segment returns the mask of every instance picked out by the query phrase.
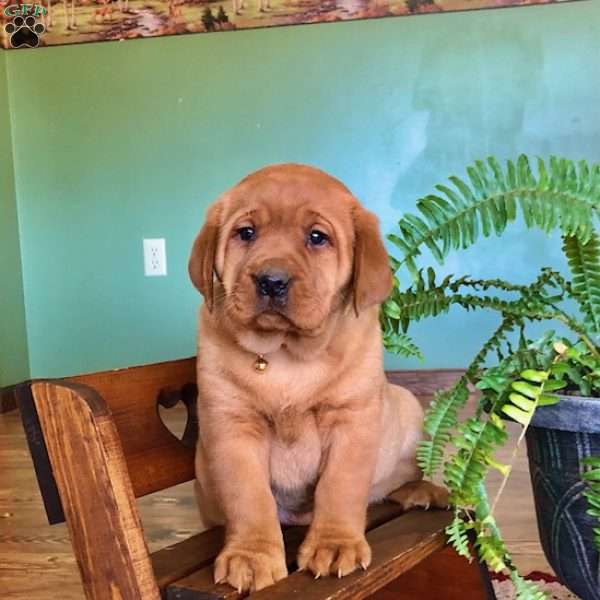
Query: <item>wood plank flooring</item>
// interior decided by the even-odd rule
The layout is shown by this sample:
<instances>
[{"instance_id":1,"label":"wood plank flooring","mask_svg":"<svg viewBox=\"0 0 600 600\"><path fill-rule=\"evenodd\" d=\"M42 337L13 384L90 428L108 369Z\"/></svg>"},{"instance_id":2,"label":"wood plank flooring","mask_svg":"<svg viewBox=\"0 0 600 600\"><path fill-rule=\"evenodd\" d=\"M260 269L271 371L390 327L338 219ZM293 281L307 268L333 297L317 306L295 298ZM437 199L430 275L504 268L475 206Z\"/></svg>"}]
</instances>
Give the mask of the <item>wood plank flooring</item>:
<instances>
[{"instance_id":1,"label":"wood plank flooring","mask_svg":"<svg viewBox=\"0 0 600 600\"><path fill-rule=\"evenodd\" d=\"M68 532L65 524L51 526L47 524L18 412L14 411L0 415L0 597L4 600L84 600L76 563L71 550ZM525 575L533 570L551 571L545 560L538 541L525 452L521 450L511 480L499 506L498 519L516 563ZM150 551L154 551L199 531L199 524L191 482L139 499L139 507ZM173 429L182 428L182 414L172 410ZM490 483L490 491L498 486L498 477Z\"/></svg>"}]
</instances>

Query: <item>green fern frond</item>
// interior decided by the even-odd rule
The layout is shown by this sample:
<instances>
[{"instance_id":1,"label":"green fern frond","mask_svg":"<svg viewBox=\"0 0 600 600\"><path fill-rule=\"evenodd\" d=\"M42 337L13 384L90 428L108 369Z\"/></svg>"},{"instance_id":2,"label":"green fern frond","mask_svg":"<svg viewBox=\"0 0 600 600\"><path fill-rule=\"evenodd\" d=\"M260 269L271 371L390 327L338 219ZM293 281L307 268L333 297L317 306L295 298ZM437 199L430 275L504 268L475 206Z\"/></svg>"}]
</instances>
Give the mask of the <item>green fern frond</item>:
<instances>
[{"instance_id":1,"label":"green fern frond","mask_svg":"<svg viewBox=\"0 0 600 600\"><path fill-rule=\"evenodd\" d=\"M496 351L500 358L502 345L508 342L508 334L513 332L516 326L521 322L519 318L503 315L503 320L499 326L484 344L467 369L467 375L472 381L475 376L484 363L487 357L491 352Z\"/></svg>"},{"instance_id":2,"label":"green fern frond","mask_svg":"<svg viewBox=\"0 0 600 600\"><path fill-rule=\"evenodd\" d=\"M448 543L451 544L457 553L471 561L473 557L472 556L469 544L468 533L469 527L466 521L463 519L458 510L455 510L454 518L451 524L446 527L445 531L448 537Z\"/></svg>"},{"instance_id":3,"label":"green fern frond","mask_svg":"<svg viewBox=\"0 0 600 600\"><path fill-rule=\"evenodd\" d=\"M467 420L460 424L457 431L452 440L458 451L447 461L444 471L444 481L450 492L451 503L462 506L475 506L479 500L479 489L490 467L490 463L488 459L492 457L494 450L503 444L507 440L507 435L503 422L492 413L489 420L482 421L474 417Z\"/></svg>"},{"instance_id":4,"label":"green fern frond","mask_svg":"<svg viewBox=\"0 0 600 600\"><path fill-rule=\"evenodd\" d=\"M537 294L533 294L526 296L514 301L506 300L496 296L487 296L463 295L455 294L452 298L452 303L460 305L466 310L485 309L490 309L515 318L526 318L534 320L551 319L556 318L555 311L548 304L547 300L543 297Z\"/></svg>"},{"instance_id":5,"label":"green fern frond","mask_svg":"<svg viewBox=\"0 0 600 600\"><path fill-rule=\"evenodd\" d=\"M438 470L442 463L445 448L451 437L453 431L457 424L457 413L465 404L469 395L467 378L463 375L451 389L436 393L424 418L424 431L429 435L429 439L421 442L417 449L417 461L426 476L431 477Z\"/></svg>"},{"instance_id":6,"label":"green fern frond","mask_svg":"<svg viewBox=\"0 0 600 600\"><path fill-rule=\"evenodd\" d=\"M579 304L584 317L584 321L595 333L600 333L600 237L594 231L586 243L574 236L564 236L563 241L563 250L567 258L569 266L573 276L572 285L572 291Z\"/></svg>"},{"instance_id":7,"label":"green fern frond","mask_svg":"<svg viewBox=\"0 0 600 600\"><path fill-rule=\"evenodd\" d=\"M415 279L419 273L415 260L421 253L423 247L427 247L440 265L452 249L467 248L476 242L480 236L500 235L516 217L519 209L528 227L537 227L548 233L560 225L565 235L575 236L586 244L594 229L594 216L600 209L600 169L597 164L591 168L584 162L577 165L569 160L552 157L548 163L538 159L536 176L526 156L521 155L516 162L508 161L504 170L492 156L485 161L477 161L467 169L468 182L455 176L449 178L452 185L436 185L437 194L430 194L417 202L418 215L407 214L398 223L399 235L390 235L389 239L403 253L396 265L405 264Z\"/></svg>"},{"instance_id":8,"label":"green fern frond","mask_svg":"<svg viewBox=\"0 0 600 600\"><path fill-rule=\"evenodd\" d=\"M467 276L452 281L450 280L447 287L454 292L458 292L461 287L469 287L473 289L486 291L490 289L498 289L509 292L527 293L531 286L513 284L501 279L473 279Z\"/></svg>"},{"instance_id":9,"label":"green fern frond","mask_svg":"<svg viewBox=\"0 0 600 600\"><path fill-rule=\"evenodd\" d=\"M479 556L487 565L489 569L495 572L499 572L508 568L506 563L507 551L503 540L497 536L488 534L480 534L477 538L475 544L479 551Z\"/></svg>"},{"instance_id":10,"label":"green fern frond","mask_svg":"<svg viewBox=\"0 0 600 600\"><path fill-rule=\"evenodd\" d=\"M523 600L541 600L546 597L533 582L527 581L520 577L509 554L498 526L490 508L485 487L483 481L479 485L479 500L476 509L476 518L471 524L478 533L476 544L479 550L479 556L488 566L492 570L497 571L508 570L516 592L516 598Z\"/></svg>"},{"instance_id":11,"label":"green fern frond","mask_svg":"<svg viewBox=\"0 0 600 600\"><path fill-rule=\"evenodd\" d=\"M417 461L426 476L431 477L441 466L444 454L444 450L457 426L457 418L458 412L465 404L469 396L468 385L469 380L474 379L477 372L485 360L489 352L499 347L509 333L519 321L516 319L505 317L502 323L486 343L483 348L467 368L465 373L451 389L437 393L426 412L424 423L424 431L429 435L429 439L420 442L417 451ZM521 358L520 370L529 366L529 362ZM484 405L480 403L475 416L479 417ZM516 360L515 356L521 357L521 352L511 354L511 360Z\"/></svg>"},{"instance_id":12,"label":"green fern frond","mask_svg":"<svg viewBox=\"0 0 600 600\"><path fill-rule=\"evenodd\" d=\"M447 312L453 301L452 295L446 295L447 278L439 285L432 281L425 282L420 272L415 284L404 291L395 290L384 304L382 309L393 319L397 319L405 332L409 323L418 321L428 317L434 317Z\"/></svg>"},{"instance_id":13,"label":"green fern frond","mask_svg":"<svg viewBox=\"0 0 600 600\"><path fill-rule=\"evenodd\" d=\"M423 361L424 357L420 349L410 337L403 333L397 333L389 329L388 331L384 332L383 339L384 348L388 351L407 358L414 357Z\"/></svg>"},{"instance_id":14,"label":"green fern frond","mask_svg":"<svg viewBox=\"0 0 600 600\"><path fill-rule=\"evenodd\" d=\"M415 357L423 361L423 354L412 338L411 338L404 332L400 332L400 324L399 319L401 315L400 309L396 302L390 297L382 306L380 312L380 322L382 333L383 344L386 350L404 357Z\"/></svg>"},{"instance_id":15,"label":"green fern frond","mask_svg":"<svg viewBox=\"0 0 600 600\"><path fill-rule=\"evenodd\" d=\"M516 570L511 570L511 580L515 588L515 600L546 600L548 597L546 593L540 590L536 584L521 577Z\"/></svg>"},{"instance_id":16,"label":"green fern frond","mask_svg":"<svg viewBox=\"0 0 600 600\"><path fill-rule=\"evenodd\" d=\"M530 286L514 285L500 279L482 279L476 280L466 277L454 279L449 275L440 282L436 282L434 272L430 267L427 271L427 280L423 275L422 271L418 271L414 284L402 291L396 287L382 308L382 313L392 321L399 323L405 333L410 323L447 313L452 305L457 305L467 310L491 309L518 320L522 317L531 318L542 318L547 313L547 318L554 318L555 314L552 304L558 298L548 294L547 286L558 287L552 272L544 273ZM470 288L477 291L500 290L504 292L519 292L519 297L515 300L507 300L491 294L482 294L460 293L462 288Z\"/></svg>"},{"instance_id":17,"label":"green fern frond","mask_svg":"<svg viewBox=\"0 0 600 600\"><path fill-rule=\"evenodd\" d=\"M544 393L547 391L546 386L558 389L552 385L554 382L549 382L550 372L530 369L526 369L520 373L521 379L510 382L510 387L507 394L500 394L499 398L504 399L504 403L501 407L501 412L527 428L538 405L546 405L555 403L555 397Z\"/></svg>"},{"instance_id":18,"label":"green fern frond","mask_svg":"<svg viewBox=\"0 0 600 600\"><path fill-rule=\"evenodd\" d=\"M496 572L507 570L515 587L516 594L515 598L522 600L541 600L546 597L533 582L527 581L520 577L513 563L495 519L491 513L486 491L483 481L479 485L479 500L476 509L476 518L468 523L477 532L476 545L480 559L484 561L490 569ZM459 507L456 512L462 513Z\"/></svg>"},{"instance_id":19,"label":"green fern frond","mask_svg":"<svg viewBox=\"0 0 600 600\"><path fill-rule=\"evenodd\" d=\"M564 278L560 273L547 267L543 267L535 281L525 290L521 293L524 296L541 294L546 302L551 303L559 302L567 295L571 295L571 283ZM551 287L551 290L546 289Z\"/></svg>"}]
</instances>

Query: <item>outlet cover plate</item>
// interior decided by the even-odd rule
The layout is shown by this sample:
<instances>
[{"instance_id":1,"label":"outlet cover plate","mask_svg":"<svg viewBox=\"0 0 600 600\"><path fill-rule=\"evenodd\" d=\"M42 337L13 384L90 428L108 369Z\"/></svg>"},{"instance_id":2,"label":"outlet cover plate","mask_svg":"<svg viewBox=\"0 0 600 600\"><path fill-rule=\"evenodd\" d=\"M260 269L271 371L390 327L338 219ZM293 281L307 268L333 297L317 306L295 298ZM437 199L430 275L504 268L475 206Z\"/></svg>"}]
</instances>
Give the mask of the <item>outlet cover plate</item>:
<instances>
[{"instance_id":1,"label":"outlet cover plate","mask_svg":"<svg viewBox=\"0 0 600 600\"><path fill-rule=\"evenodd\" d=\"M159 238L157 239L143 239L144 259L144 272L145 276L167 276L166 249L165 238Z\"/></svg>"}]
</instances>

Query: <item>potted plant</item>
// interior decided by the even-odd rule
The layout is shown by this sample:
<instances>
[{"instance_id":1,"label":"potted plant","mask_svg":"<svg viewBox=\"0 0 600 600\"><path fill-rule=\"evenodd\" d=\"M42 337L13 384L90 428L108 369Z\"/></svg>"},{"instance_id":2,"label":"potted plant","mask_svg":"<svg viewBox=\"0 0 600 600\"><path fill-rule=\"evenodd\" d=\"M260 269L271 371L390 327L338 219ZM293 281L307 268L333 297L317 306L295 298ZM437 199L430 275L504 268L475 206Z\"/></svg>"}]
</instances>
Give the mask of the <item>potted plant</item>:
<instances>
[{"instance_id":1,"label":"potted plant","mask_svg":"<svg viewBox=\"0 0 600 600\"><path fill-rule=\"evenodd\" d=\"M513 453L526 437L540 534L544 550L559 579L585 600L599 600L600 500L600 310L600 238L597 231L600 208L600 166L551 157L548 162L538 158L535 172L526 155L502 165L492 157L467 167L468 180L450 176L450 184L436 185L436 192L417 201L418 214L405 214L389 239L400 252L391 258L395 279L393 292L382 308L381 321L386 349L405 356L421 354L407 332L412 322L446 313L452 305L469 310L492 310L499 314L499 325L452 388L438 392L426 414L425 430L429 438L418 448L418 461L427 477L442 471L454 505L455 519L448 529L449 540L460 554L470 558L468 531L474 532L479 554L493 571L509 571L519 600L544 598L535 585L520 576L511 561L495 519L495 507L513 466L500 463L494 454L507 441L506 418L516 421L522 428ZM529 286L496 279L477 280L466 276L447 276L440 280L434 269L420 270L416 261L426 248L441 265L451 251L474 245L482 236L501 235L520 213L527 226L549 232L559 228L571 276L569 280L547 266ZM551 331L535 342L529 339L528 326L533 321L555 322L567 331L566 337ZM493 501L488 500L484 483L491 468L502 473L502 485ZM475 412L459 422L458 413L468 400L470 384L481 391ZM401 282L408 271L411 283L404 288Z\"/></svg>"}]
</instances>

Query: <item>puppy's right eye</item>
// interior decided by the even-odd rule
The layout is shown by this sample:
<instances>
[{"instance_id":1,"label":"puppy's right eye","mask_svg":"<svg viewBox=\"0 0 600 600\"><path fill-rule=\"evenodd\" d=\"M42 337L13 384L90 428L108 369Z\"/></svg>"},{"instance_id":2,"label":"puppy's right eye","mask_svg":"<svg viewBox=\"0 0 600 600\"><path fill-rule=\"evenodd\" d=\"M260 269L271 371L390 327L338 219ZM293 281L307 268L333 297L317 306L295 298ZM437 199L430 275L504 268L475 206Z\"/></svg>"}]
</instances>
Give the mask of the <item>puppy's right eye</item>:
<instances>
[{"instance_id":1,"label":"puppy's right eye","mask_svg":"<svg viewBox=\"0 0 600 600\"><path fill-rule=\"evenodd\" d=\"M237 230L237 235L242 241L246 242L253 241L256 237L256 232L253 227L245 226L247 227L242 227Z\"/></svg>"}]
</instances>

